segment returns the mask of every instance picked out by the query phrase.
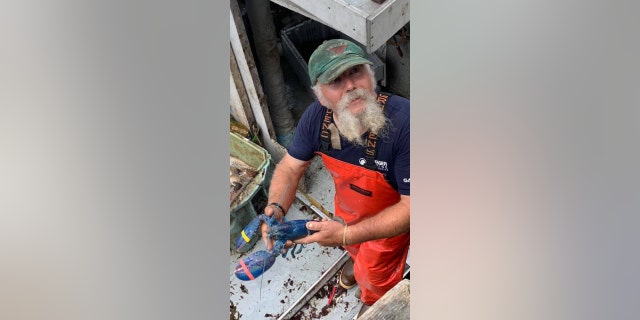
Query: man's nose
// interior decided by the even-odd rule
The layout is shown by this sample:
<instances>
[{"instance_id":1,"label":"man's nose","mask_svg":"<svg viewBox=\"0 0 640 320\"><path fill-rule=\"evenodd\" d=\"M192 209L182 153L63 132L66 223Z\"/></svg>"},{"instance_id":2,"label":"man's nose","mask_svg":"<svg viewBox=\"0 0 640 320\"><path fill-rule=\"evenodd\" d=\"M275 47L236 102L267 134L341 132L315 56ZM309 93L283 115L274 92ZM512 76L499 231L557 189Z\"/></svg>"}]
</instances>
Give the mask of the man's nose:
<instances>
[{"instance_id":1,"label":"man's nose","mask_svg":"<svg viewBox=\"0 0 640 320\"><path fill-rule=\"evenodd\" d=\"M346 76L344 80L345 86L345 90L348 92L352 91L357 88L356 87L354 80L350 77Z\"/></svg>"}]
</instances>

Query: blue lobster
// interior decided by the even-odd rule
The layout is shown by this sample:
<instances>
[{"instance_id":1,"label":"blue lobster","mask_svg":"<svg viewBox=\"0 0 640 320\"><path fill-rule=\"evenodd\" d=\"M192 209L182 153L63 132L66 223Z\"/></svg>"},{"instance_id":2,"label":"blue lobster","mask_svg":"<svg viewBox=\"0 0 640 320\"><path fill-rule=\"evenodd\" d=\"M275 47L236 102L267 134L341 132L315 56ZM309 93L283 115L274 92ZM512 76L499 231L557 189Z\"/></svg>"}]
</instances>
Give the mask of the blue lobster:
<instances>
[{"instance_id":1,"label":"blue lobster","mask_svg":"<svg viewBox=\"0 0 640 320\"><path fill-rule=\"evenodd\" d=\"M258 231L263 222L267 224L269 228L269 237L275 240L272 250L261 250L253 253L249 256L239 261L235 268L235 274L237 278L244 281L253 280L261 275L273 266L277 257L282 251L287 240L295 240L316 232L306 229L306 223L312 220L304 219L285 221L279 224L273 216L270 217L263 213L252 220L242 231L236 243L236 250L242 252L243 248L249 244ZM289 251L288 250L281 254L284 258ZM294 253L296 244L292 251L292 256L295 257Z\"/></svg>"}]
</instances>

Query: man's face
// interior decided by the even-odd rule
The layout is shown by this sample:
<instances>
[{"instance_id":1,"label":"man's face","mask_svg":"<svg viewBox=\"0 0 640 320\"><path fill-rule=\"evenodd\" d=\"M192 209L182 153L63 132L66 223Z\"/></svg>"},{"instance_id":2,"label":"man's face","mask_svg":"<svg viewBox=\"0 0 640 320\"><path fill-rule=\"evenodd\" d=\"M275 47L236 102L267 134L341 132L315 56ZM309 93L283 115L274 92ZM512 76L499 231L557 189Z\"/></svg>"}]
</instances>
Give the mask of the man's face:
<instances>
[{"instance_id":1,"label":"man's face","mask_svg":"<svg viewBox=\"0 0 640 320\"><path fill-rule=\"evenodd\" d=\"M350 68L332 82L325 84L320 84L318 97L321 104L333 110L336 123L341 135L353 143L362 145L366 142L362 139L362 134L369 130L373 133L380 134L382 129L386 127L388 120L379 105L376 98L375 87L376 82L372 75L364 65L361 65Z\"/></svg>"},{"instance_id":2,"label":"man's face","mask_svg":"<svg viewBox=\"0 0 640 320\"><path fill-rule=\"evenodd\" d=\"M320 90L325 101L319 101L324 105L334 110L338 106L342 99L346 99L341 104L353 114L357 115L363 112L366 106L366 100L360 97L349 97L349 93L357 89L362 89L371 94L375 94L373 79L364 65L357 65L347 70L334 80L328 83L320 85Z\"/></svg>"}]
</instances>

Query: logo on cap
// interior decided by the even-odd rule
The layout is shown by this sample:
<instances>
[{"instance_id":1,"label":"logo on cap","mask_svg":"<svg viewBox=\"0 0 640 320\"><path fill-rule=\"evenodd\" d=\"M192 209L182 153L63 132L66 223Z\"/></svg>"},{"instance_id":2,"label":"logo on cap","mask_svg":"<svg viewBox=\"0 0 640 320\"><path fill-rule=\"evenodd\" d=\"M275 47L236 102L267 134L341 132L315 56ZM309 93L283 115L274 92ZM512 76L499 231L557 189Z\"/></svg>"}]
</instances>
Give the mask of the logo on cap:
<instances>
[{"instance_id":1,"label":"logo on cap","mask_svg":"<svg viewBox=\"0 0 640 320\"><path fill-rule=\"evenodd\" d=\"M329 51L335 55L338 55L345 51L346 45L347 44L341 44L343 45L336 46L329 49Z\"/></svg>"}]
</instances>

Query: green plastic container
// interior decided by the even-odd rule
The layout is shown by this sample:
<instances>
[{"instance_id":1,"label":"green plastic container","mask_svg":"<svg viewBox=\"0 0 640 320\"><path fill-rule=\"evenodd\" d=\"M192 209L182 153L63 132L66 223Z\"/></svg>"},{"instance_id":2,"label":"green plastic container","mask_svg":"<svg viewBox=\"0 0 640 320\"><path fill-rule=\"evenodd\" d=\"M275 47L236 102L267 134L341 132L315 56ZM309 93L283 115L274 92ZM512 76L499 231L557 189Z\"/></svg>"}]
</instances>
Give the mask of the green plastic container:
<instances>
[{"instance_id":1,"label":"green plastic container","mask_svg":"<svg viewBox=\"0 0 640 320\"><path fill-rule=\"evenodd\" d=\"M230 204L230 249L235 250L236 242L245 226L263 210L267 203L268 197L268 188L273 172L274 166L272 163L270 154L266 150L247 139L235 133L230 132L230 155L239 159L258 171L256 176L244 187L244 191ZM243 248L243 252L251 249L259 238L259 235L252 238L250 243Z\"/></svg>"}]
</instances>

